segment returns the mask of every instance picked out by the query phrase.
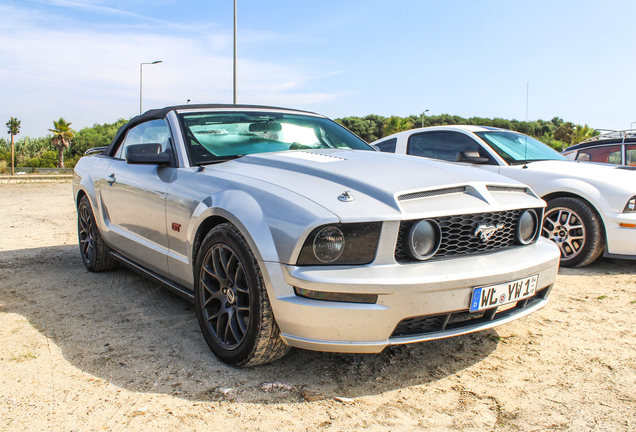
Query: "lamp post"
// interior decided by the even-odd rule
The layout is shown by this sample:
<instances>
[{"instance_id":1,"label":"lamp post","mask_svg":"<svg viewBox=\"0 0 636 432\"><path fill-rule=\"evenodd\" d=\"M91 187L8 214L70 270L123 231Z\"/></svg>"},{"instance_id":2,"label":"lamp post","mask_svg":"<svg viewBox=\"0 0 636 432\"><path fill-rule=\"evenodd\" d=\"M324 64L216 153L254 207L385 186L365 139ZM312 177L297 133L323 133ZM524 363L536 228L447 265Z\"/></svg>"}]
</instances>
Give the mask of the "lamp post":
<instances>
[{"instance_id":1,"label":"lamp post","mask_svg":"<svg viewBox=\"0 0 636 432\"><path fill-rule=\"evenodd\" d=\"M234 46L233 69L233 104L237 105L237 0L234 0Z\"/></svg>"},{"instance_id":2,"label":"lamp post","mask_svg":"<svg viewBox=\"0 0 636 432\"><path fill-rule=\"evenodd\" d=\"M142 96L143 76L143 65L154 64L162 63L162 61L156 61L152 62L146 63L141 63L140 66L140 114L142 114Z\"/></svg>"},{"instance_id":3,"label":"lamp post","mask_svg":"<svg viewBox=\"0 0 636 432\"><path fill-rule=\"evenodd\" d=\"M636 120L635 122L631 122L630 126L630 130L633 129L633 124L636 123Z\"/></svg>"},{"instance_id":4,"label":"lamp post","mask_svg":"<svg viewBox=\"0 0 636 432\"><path fill-rule=\"evenodd\" d=\"M425 110L422 114L422 127L424 127L424 118L427 111L428 113L429 109Z\"/></svg>"}]
</instances>

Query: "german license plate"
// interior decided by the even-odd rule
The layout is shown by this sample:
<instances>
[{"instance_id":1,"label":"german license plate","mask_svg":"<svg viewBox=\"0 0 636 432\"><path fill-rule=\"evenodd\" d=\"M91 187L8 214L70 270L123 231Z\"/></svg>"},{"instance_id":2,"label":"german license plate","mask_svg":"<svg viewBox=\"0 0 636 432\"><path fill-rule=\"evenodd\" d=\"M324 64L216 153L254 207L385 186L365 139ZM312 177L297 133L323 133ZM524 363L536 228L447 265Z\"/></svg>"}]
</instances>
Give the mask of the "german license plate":
<instances>
[{"instance_id":1,"label":"german license plate","mask_svg":"<svg viewBox=\"0 0 636 432\"><path fill-rule=\"evenodd\" d=\"M514 302L533 296L535 294L538 277L538 275L534 275L529 277L501 284L474 288L470 306L470 312L476 312Z\"/></svg>"}]
</instances>

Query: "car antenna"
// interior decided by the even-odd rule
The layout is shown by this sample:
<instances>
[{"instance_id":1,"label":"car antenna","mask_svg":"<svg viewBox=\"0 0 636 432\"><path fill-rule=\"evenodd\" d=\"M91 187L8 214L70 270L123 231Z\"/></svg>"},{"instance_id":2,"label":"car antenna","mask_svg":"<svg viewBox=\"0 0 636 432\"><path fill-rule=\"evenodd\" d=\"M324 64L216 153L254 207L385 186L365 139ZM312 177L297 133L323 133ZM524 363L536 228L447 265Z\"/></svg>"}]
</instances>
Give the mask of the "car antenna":
<instances>
[{"instance_id":1,"label":"car antenna","mask_svg":"<svg viewBox=\"0 0 636 432\"><path fill-rule=\"evenodd\" d=\"M523 169L527 169L528 168L527 159L527 139L528 137L526 133L525 135L524 156L524 164ZM528 122L528 111L529 91L529 81L527 84L526 110L526 126Z\"/></svg>"}]
</instances>

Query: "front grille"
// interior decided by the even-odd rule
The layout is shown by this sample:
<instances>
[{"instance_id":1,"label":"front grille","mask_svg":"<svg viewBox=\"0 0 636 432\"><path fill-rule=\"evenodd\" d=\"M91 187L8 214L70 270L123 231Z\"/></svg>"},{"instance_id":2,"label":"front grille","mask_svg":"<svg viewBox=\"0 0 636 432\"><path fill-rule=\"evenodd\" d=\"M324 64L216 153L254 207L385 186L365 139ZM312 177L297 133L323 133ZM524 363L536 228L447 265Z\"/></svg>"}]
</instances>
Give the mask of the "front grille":
<instances>
[{"instance_id":1,"label":"front grille","mask_svg":"<svg viewBox=\"0 0 636 432\"><path fill-rule=\"evenodd\" d=\"M509 211L440 217L429 219L437 222L441 229L442 237L439 249L429 261L437 259L455 256L493 251L514 245L517 220L522 210ZM395 253L395 258L398 263L422 262L408 256L408 239L411 228L419 220L401 221ZM497 230L488 241L483 241L475 232L480 225L496 226L503 223L503 227ZM537 213L540 214L541 209L537 209Z\"/></svg>"},{"instance_id":2,"label":"front grille","mask_svg":"<svg viewBox=\"0 0 636 432\"><path fill-rule=\"evenodd\" d=\"M460 186L458 187L446 188L442 189L423 191L405 194L399 196L397 201L403 201L436 196L458 193L462 193L466 192L466 186Z\"/></svg>"},{"instance_id":3,"label":"front grille","mask_svg":"<svg viewBox=\"0 0 636 432\"><path fill-rule=\"evenodd\" d=\"M396 327L391 337L406 337L422 335L435 332L463 328L505 318L546 299L549 291L549 286L536 292L534 296L514 303L476 313L471 313L467 311L460 311L453 313L437 315L414 317L402 320Z\"/></svg>"}]
</instances>

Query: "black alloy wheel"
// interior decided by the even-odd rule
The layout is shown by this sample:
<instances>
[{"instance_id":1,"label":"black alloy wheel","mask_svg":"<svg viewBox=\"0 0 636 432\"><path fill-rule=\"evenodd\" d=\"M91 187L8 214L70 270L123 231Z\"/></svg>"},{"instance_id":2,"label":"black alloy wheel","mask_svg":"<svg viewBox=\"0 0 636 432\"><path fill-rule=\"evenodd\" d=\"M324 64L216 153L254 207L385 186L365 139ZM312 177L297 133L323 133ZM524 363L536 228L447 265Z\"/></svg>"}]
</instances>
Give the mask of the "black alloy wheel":
<instances>
[{"instance_id":1,"label":"black alloy wheel","mask_svg":"<svg viewBox=\"0 0 636 432\"><path fill-rule=\"evenodd\" d=\"M220 347L226 350L234 350L242 343L246 336L251 313L251 307L249 283L243 265L234 250L228 245L217 243L206 252L201 269L200 282L202 286L202 313L214 340Z\"/></svg>"},{"instance_id":2,"label":"black alloy wheel","mask_svg":"<svg viewBox=\"0 0 636 432\"><path fill-rule=\"evenodd\" d=\"M84 265L90 272L98 272L110 270L117 268L118 262L111 258L108 254L108 248L105 244L100 235L88 197L84 195L80 200L77 208L78 216L78 237L81 257Z\"/></svg>"},{"instance_id":3,"label":"black alloy wheel","mask_svg":"<svg viewBox=\"0 0 636 432\"><path fill-rule=\"evenodd\" d=\"M280 337L280 331L275 321L259 265L246 240L237 228L228 222L214 227L206 236L202 243L197 256L195 271L195 302L197 315L204 338L212 351L222 361L233 366L242 367L253 366L274 361L284 356L290 349Z\"/></svg>"}]
</instances>

